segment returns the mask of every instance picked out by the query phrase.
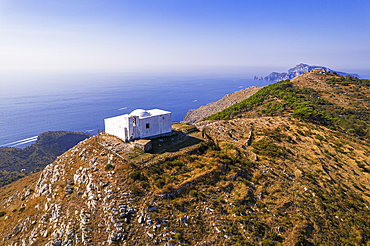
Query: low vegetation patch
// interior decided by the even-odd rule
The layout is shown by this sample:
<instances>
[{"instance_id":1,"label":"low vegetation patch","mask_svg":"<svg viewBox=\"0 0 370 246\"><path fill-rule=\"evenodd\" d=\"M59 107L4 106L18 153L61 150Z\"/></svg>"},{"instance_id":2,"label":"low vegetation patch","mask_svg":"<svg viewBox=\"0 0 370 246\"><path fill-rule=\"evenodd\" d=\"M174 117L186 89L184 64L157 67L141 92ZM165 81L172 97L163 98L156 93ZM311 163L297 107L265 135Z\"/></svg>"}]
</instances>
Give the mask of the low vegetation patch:
<instances>
[{"instance_id":1,"label":"low vegetation patch","mask_svg":"<svg viewBox=\"0 0 370 246\"><path fill-rule=\"evenodd\" d=\"M256 154L261 155L273 157L278 157L282 155L281 147L279 146L278 146L267 139L265 138L261 139L252 143L253 150Z\"/></svg>"}]
</instances>

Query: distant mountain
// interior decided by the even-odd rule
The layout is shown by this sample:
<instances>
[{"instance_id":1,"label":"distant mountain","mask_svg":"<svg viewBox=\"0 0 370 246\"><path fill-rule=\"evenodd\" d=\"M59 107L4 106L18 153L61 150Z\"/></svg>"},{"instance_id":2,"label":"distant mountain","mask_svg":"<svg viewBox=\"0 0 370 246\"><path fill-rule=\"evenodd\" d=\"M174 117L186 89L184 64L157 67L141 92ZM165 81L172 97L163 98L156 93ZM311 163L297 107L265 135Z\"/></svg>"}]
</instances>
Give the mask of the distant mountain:
<instances>
[{"instance_id":1,"label":"distant mountain","mask_svg":"<svg viewBox=\"0 0 370 246\"><path fill-rule=\"evenodd\" d=\"M350 75L350 76L359 78L361 77L357 74L350 74L343 72L335 71L329 68L321 66L312 66L305 64L301 63L296 66L296 67L289 69L287 73L281 73L273 72L269 75L265 77L264 78L255 76L254 79L270 81L279 81L289 79L291 79L311 70L318 69L331 72L335 72L340 75L345 76Z\"/></svg>"}]
</instances>

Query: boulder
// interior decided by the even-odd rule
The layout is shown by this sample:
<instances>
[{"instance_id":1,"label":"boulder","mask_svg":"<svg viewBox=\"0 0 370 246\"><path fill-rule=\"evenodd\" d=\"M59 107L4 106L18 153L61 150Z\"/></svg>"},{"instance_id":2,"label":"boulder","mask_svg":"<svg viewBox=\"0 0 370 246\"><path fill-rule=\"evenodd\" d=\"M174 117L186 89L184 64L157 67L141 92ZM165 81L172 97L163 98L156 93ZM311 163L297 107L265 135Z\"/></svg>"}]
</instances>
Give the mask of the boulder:
<instances>
[{"instance_id":1,"label":"boulder","mask_svg":"<svg viewBox=\"0 0 370 246\"><path fill-rule=\"evenodd\" d=\"M56 240L55 242L54 240L53 246L61 246L62 245L62 241L60 240Z\"/></svg>"},{"instance_id":2,"label":"boulder","mask_svg":"<svg viewBox=\"0 0 370 246\"><path fill-rule=\"evenodd\" d=\"M140 224L144 222L145 220L141 215L138 220L138 224L139 222Z\"/></svg>"}]
</instances>

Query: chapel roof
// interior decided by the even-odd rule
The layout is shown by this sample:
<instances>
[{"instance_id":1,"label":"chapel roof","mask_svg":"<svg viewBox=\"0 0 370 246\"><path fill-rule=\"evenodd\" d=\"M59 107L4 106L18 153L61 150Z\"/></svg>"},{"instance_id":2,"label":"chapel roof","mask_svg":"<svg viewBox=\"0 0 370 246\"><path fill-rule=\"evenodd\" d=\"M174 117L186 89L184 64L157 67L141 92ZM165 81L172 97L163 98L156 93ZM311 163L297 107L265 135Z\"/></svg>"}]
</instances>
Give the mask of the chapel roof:
<instances>
[{"instance_id":1,"label":"chapel roof","mask_svg":"<svg viewBox=\"0 0 370 246\"><path fill-rule=\"evenodd\" d=\"M145 110L143 109L137 109L133 111L130 114L130 115L135 116L139 116L141 118L151 116L151 114Z\"/></svg>"}]
</instances>

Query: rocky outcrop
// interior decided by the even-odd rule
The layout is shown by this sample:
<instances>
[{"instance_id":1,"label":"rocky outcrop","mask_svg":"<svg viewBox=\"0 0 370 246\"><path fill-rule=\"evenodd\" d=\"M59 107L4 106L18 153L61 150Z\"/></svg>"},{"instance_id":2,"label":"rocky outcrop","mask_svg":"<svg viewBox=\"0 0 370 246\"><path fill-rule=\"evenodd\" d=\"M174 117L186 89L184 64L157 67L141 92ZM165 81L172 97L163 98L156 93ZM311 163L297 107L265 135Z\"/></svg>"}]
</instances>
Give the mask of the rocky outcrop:
<instances>
[{"instance_id":1,"label":"rocky outcrop","mask_svg":"<svg viewBox=\"0 0 370 246\"><path fill-rule=\"evenodd\" d=\"M190 109L184 117L182 122L185 123L194 123L197 121L201 120L206 117L221 111L226 108L227 108L236 103L238 103L244 100L252 95L258 91L262 87L252 86L245 89L229 94L226 95L218 101L210 103L197 109Z\"/></svg>"},{"instance_id":2,"label":"rocky outcrop","mask_svg":"<svg viewBox=\"0 0 370 246\"><path fill-rule=\"evenodd\" d=\"M343 72L336 71L332 70L329 68L321 66L312 66L305 64L301 63L299 64L293 68L289 69L287 73L281 73L273 72L267 76L263 78L264 79L262 80L271 81L277 81L295 78L296 77L306 72L316 69L332 72L336 72L340 75L345 76L349 75L355 77L361 77L357 74L350 74ZM260 81L263 77L259 77L255 76L254 79L259 79Z\"/></svg>"},{"instance_id":3,"label":"rocky outcrop","mask_svg":"<svg viewBox=\"0 0 370 246\"><path fill-rule=\"evenodd\" d=\"M30 222L26 220L15 225L11 232L7 234L7 245L12 245L9 240L17 240L21 237L24 241L22 245L33 245L45 240L50 241L44 245L90 245L94 241L92 228L95 226L100 231L104 226L106 232L105 239L108 243L117 242L124 242L128 229L127 222L130 218L135 216L137 206L132 192L118 188L112 185L108 186L108 183L113 183L114 171L105 170L105 166L108 162L113 166L113 155L106 155L104 151L102 156L89 142L85 140L61 156L54 162L46 166L40 176L33 190L25 188L23 199L25 204L22 204L21 208L28 204L38 202L34 209L28 212L28 220L32 217L34 221ZM141 211L139 223L146 221L144 216L148 217L145 211ZM14 199L9 199L3 203L5 207L12 205ZM98 225L92 224L93 219L100 221ZM72 205L64 199L73 200ZM100 214L97 220L96 213ZM18 198L23 196L21 193ZM66 184L63 190L63 184Z\"/></svg>"}]
</instances>

